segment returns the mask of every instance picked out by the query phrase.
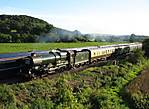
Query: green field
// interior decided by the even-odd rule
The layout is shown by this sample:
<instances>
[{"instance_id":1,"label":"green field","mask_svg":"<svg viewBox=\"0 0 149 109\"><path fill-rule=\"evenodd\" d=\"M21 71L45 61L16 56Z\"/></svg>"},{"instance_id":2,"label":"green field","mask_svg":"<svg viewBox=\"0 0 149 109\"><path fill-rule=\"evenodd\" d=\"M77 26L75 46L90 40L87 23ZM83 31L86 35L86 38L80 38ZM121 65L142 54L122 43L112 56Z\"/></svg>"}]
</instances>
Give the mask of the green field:
<instances>
[{"instance_id":1,"label":"green field","mask_svg":"<svg viewBox=\"0 0 149 109\"><path fill-rule=\"evenodd\" d=\"M35 50L49 50L59 48L71 48L78 47L93 46L108 45L112 44L116 44L119 42L114 43L104 42L78 42L76 43L0 43L0 53L16 52L30 51Z\"/></svg>"}]
</instances>

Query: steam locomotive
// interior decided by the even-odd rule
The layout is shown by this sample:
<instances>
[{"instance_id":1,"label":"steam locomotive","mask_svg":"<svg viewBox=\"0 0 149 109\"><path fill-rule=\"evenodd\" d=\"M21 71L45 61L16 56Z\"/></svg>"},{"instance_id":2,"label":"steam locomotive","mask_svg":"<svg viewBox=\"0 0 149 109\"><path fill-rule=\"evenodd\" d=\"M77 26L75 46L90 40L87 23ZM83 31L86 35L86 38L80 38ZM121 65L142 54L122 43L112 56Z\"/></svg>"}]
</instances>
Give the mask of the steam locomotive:
<instances>
[{"instance_id":1,"label":"steam locomotive","mask_svg":"<svg viewBox=\"0 0 149 109\"><path fill-rule=\"evenodd\" d=\"M33 77L44 74L51 73L58 71L62 71L64 70L73 68L89 64L94 63L101 60L105 60L117 51L127 51L128 52L138 48L142 48L142 43L131 43L127 44L118 44L102 46L94 46L88 47L74 48L58 49L50 51L35 51L23 53L16 53L4 54L0 54L0 73L2 73L4 75L10 75L14 73L15 74L23 75L29 77Z\"/></svg>"}]
</instances>

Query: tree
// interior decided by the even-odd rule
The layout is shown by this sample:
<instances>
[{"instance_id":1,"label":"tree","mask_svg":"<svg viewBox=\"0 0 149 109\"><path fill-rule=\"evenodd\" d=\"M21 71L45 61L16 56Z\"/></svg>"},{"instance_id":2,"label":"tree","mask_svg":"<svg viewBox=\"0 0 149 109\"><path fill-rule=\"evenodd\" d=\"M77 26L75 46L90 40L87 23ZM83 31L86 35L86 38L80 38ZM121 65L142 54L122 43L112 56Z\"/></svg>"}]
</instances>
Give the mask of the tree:
<instances>
[{"instance_id":1,"label":"tree","mask_svg":"<svg viewBox=\"0 0 149 109\"><path fill-rule=\"evenodd\" d=\"M142 47L144 51L146 56L149 57L149 39L146 39L142 42L143 46L144 47Z\"/></svg>"},{"instance_id":2,"label":"tree","mask_svg":"<svg viewBox=\"0 0 149 109\"><path fill-rule=\"evenodd\" d=\"M0 34L0 43L4 42L3 43L11 42L12 40L12 39L11 35L7 34Z\"/></svg>"},{"instance_id":3,"label":"tree","mask_svg":"<svg viewBox=\"0 0 149 109\"><path fill-rule=\"evenodd\" d=\"M140 49L136 49L134 50L127 55L125 59L127 61L133 64L141 64L144 60L144 52Z\"/></svg>"},{"instance_id":4,"label":"tree","mask_svg":"<svg viewBox=\"0 0 149 109\"><path fill-rule=\"evenodd\" d=\"M135 34L131 34L130 37L129 42L131 42L131 43L135 42L135 39L136 35Z\"/></svg>"}]
</instances>

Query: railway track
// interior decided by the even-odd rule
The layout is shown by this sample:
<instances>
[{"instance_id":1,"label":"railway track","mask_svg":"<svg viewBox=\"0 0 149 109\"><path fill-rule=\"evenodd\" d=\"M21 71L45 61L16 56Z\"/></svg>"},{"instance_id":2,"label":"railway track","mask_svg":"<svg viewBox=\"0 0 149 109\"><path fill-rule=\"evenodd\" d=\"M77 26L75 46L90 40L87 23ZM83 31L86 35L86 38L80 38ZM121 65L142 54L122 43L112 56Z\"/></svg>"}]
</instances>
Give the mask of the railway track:
<instances>
[{"instance_id":1,"label":"railway track","mask_svg":"<svg viewBox=\"0 0 149 109\"><path fill-rule=\"evenodd\" d=\"M91 67L96 67L103 66L110 62L111 63L115 62L115 60L108 60L104 61L101 61L87 65L82 66L77 68L73 68L68 70L62 71L58 71L51 73L50 73L43 75L35 77L34 79L43 79L45 78L52 79L56 77L58 77L64 74L71 73L76 73L84 70ZM22 76L17 75L13 75L13 76L2 78L4 79L0 79L0 84L14 84L27 82L32 80L33 79L26 78Z\"/></svg>"}]
</instances>

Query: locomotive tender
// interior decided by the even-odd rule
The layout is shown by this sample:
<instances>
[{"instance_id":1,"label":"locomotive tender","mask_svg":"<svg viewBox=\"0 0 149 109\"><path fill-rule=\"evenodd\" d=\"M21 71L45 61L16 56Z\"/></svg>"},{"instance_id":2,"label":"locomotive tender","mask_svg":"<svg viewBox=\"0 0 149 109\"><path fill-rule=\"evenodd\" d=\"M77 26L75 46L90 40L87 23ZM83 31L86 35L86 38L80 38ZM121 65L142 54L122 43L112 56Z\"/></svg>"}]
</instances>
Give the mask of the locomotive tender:
<instances>
[{"instance_id":1,"label":"locomotive tender","mask_svg":"<svg viewBox=\"0 0 149 109\"><path fill-rule=\"evenodd\" d=\"M3 54L0 54L0 73L3 73L7 75L12 74L14 71L14 74L24 75L28 77L33 77L39 75L56 72L57 70L62 71L68 69L69 69L96 62L102 60L106 60L106 58L111 56L115 51L119 49L124 50L122 49L127 49L130 51L131 51L138 48L142 48L142 43L130 43L128 44L118 44L103 46L96 46L88 47L74 48L62 49L58 49L50 51L35 51L26 53L22 53L22 55L18 55L18 53L16 53L17 55L13 57L10 54L8 57L4 57L4 59L1 55Z\"/></svg>"}]
</instances>

